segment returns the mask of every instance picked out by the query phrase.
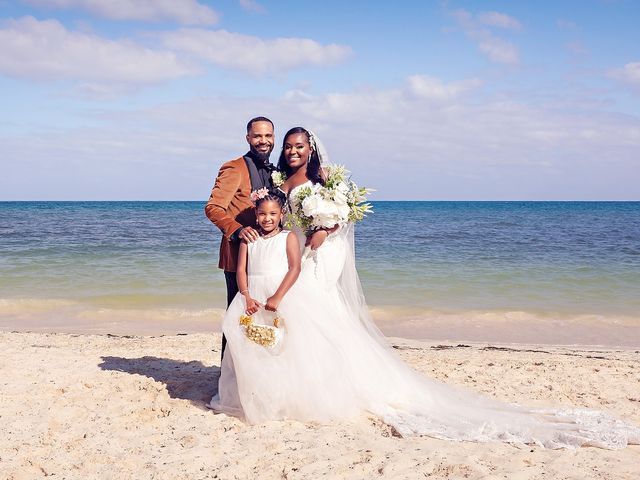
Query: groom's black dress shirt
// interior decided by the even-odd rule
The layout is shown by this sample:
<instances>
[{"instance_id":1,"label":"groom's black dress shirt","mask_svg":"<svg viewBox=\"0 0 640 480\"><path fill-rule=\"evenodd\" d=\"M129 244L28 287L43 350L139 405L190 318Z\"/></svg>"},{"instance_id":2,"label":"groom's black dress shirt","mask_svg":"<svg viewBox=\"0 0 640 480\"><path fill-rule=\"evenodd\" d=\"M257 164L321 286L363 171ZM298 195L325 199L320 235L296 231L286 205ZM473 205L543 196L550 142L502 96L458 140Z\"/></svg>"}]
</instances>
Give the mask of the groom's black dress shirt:
<instances>
[{"instance_id":1,"label":"groom's black dress shirt","mask_svg":"<svg viewBox=\"0 0 640 480\"><path fill-rule=\"evenodd\" d=\"M275 166L271 164L268 160L265 163L262 159L256 158L251 152L247 152L243 157L247 165L249 172L252 191L265 187L270 189L272 186L271 172L275 170Z\"/></svg>"}]
</instances>

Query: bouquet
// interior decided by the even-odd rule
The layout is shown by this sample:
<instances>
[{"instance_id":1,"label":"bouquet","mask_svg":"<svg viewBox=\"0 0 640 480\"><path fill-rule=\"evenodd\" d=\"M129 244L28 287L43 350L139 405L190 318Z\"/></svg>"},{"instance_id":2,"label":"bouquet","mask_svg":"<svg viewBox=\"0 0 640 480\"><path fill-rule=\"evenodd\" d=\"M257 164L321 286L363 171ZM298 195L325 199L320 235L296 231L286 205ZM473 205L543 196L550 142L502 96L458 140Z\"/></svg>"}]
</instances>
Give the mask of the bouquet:
<instances>
[{"instance_id":1,"label":"bouquet","mask_svg":"<svg viewBox=\"0 0 640 480\"><path fill-rule=\"evenodd\" d=\"M306 231L324 228L330 228L336 225L343 225L349 222L361 221L372 209L370 204L365 202L370 189L359 187L348 177L349 171L342 165L331 165L324 168L327 174L325 185L317 184L300 188L290 200L292 213L290 219L291 223Z\"/></svg>"}]
</instances>

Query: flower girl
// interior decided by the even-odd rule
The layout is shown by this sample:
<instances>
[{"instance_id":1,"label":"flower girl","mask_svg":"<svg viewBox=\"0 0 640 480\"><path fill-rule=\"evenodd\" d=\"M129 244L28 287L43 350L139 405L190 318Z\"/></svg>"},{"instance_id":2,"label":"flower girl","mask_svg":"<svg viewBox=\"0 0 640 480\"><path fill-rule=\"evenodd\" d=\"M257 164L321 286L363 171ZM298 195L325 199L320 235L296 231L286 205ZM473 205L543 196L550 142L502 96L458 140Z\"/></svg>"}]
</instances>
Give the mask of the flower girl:
<instances>
[{"instance_id":1,"label":"flower girl","mask_svg":"<svg viewBox=\"0 0 640 480\"><path fill-rule=\"evenodd\" d=\"M300 255L298 242L296 236L290 232L282 230L282 222L284 203L284 195L278 191L271 192L266 188L262 188L252 193L252 199L256 207L257 224L260 230L260 242L249 244L243 241L239 248L237 278L239 293L244 297L246 308L245 312L248 316L255 314L262 307L269 311L275 312L284 296L295 282L300 272ZM251 295L248 287L247 266L249 253L255 257L259 256L254 250L266 249L265 245L270 244L266 240L280 236L280 240L273 240L278 245L284 241L287 264L287 271L275 292L268 297L264 305L254 299Z\"/></svg>"}]
</instances>

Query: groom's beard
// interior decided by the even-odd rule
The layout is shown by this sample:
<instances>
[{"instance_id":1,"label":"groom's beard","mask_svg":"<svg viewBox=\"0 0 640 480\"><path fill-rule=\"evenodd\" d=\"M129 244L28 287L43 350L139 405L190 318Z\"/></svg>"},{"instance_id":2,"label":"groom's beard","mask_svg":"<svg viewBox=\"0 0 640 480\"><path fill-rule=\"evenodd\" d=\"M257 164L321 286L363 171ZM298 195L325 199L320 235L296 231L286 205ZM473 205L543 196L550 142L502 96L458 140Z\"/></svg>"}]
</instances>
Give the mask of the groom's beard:
<instances>
[{"instance_id":1,"label":"groom's beard","mask_svg":"<svg viewBox=\"0 0 640 480\"><path fill-rule=\"evenodd\" d=\"M267 165L269 162L270 154L272 153L273 147L272 145L268 152L260 152L256 150L255 150L253 146L250 147L250 152L251 156L257 164L263 165Z\"/></svg>"}]
</instances>

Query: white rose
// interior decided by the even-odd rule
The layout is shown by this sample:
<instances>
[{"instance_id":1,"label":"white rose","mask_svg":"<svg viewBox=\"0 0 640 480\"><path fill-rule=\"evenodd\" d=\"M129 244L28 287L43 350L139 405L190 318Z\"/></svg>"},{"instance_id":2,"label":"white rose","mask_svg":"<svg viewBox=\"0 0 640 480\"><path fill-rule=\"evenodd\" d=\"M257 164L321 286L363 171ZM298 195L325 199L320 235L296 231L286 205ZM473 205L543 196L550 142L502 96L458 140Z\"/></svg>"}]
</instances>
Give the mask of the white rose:
<instances>
[{"instance_id":1,"label":"white rose","mask_svg":"<svg viewBox=\"0 0 640 480\"><path fill-rule=\"evenodd\" d=\"M347 204L347 197L344 192L340 191L341 190L336 190L334 193L334 199L335 203L339 206L343 206Z\"/></svg>"},{"instance_id":2,"label":"white rose","mask_svg":"<svg viewBox=\"0 0 640 480\"><path fill-rule=\"evenodd\" d=\"M337 202L334 200L327 200L321 195L326 192L320 191L317 194L309 196L302 201L301 209L304 215L313 219L312 224L317 227L329 228L347 221L350 209L346 202Z\"/></svg>"},{"instance_id":3,"label":"white rose","mask_svg":"<svg viewBox=\"0 0 640 480\"><path fill-rule=\"evenodd\" d=\"M301 206L303 212L305 216L312 217L317 214L319 207L319 202L322 200L316 195L310 195L303 200Z\"/></svg>"}]
</instances>

